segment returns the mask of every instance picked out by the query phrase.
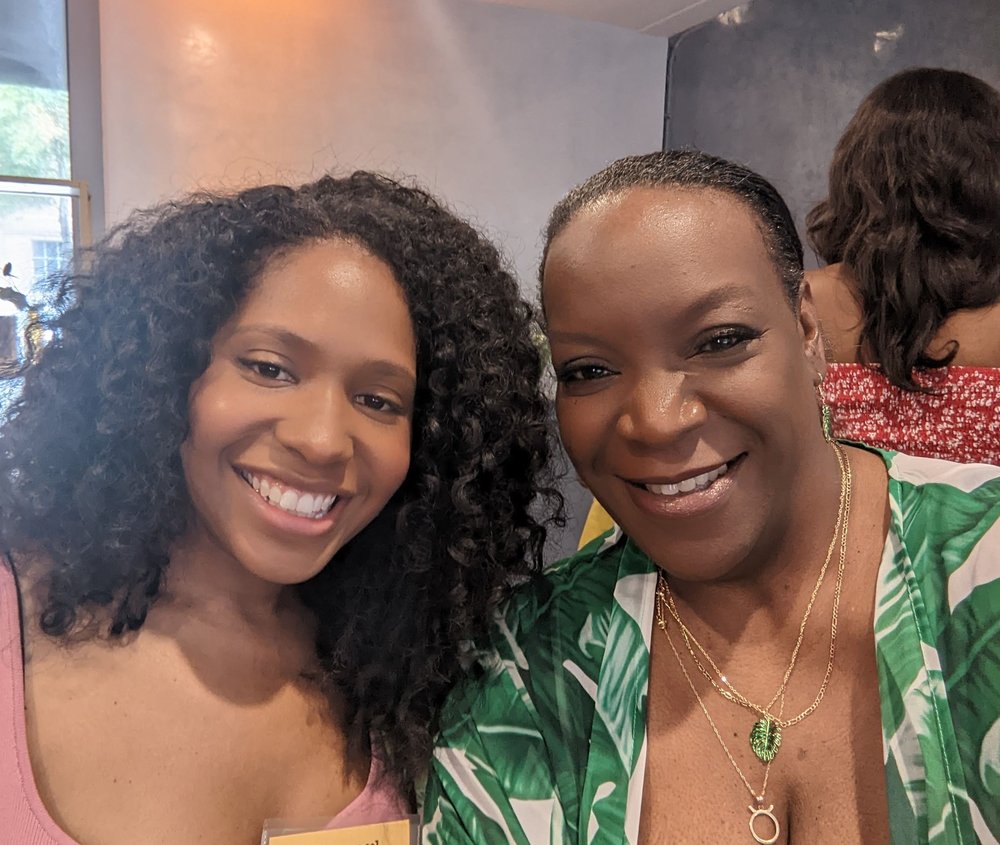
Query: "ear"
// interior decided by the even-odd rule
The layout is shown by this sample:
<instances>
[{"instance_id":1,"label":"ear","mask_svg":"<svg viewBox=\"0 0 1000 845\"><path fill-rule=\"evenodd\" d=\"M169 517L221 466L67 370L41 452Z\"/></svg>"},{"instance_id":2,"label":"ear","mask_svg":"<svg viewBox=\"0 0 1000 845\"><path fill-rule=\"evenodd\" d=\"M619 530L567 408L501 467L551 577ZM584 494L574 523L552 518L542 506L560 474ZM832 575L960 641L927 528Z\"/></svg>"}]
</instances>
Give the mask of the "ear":
<instances>
[{"instance_id":1,"label":"ear","mask_svg":"<svg viewBox=\"0 0 1000 845\"><path fill-rule=\"evenodd\" d=\"M799 329L802 340L804 353L812 368L817 375L817 384L826 373L826 363L825 344L818 314L808 280L804 280L801 287L798 314Z\"/></svg>"}]
</instances>

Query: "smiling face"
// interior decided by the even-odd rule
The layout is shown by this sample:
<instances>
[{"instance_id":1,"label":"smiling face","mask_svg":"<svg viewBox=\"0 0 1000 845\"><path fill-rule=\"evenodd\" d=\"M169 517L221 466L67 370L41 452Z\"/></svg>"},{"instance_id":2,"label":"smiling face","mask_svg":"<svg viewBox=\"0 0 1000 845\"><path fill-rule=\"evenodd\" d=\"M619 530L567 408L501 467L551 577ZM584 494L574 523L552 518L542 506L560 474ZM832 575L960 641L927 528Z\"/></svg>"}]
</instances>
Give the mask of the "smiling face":
<instances>
[{"instance_id":1,"label":"smiling face","mask_svg":"<svg viewBox=\"0 0 1000 845\"><path fill-rule=\"evenodd\" d=\"M182 461L196 519L187 540L198 550L274 584L300 583L314 575L380 512L404 480L409 466L411 425L416 377L416 341L404 295L388 267L361 247L339 239L300 246L270 261L235 316L214 337L211 364L190 389L190 433L182 448Z\"/></svg>"},{"instance_id":2,"label":"smiling face","mask_svg":"<svg viewBox=\"0 0 1000 845\"><path fill-rule=\"evenodd\" d=\"M544 269L543 297L554 366L558 379L557 410L563 443L582 481L635 542L671 575L688 580L707 580L739 574L782 531L795 507L795 492L817 465L816 454L825 454L814 389L824 366L816 316L807 290L797 316L789 303L752 211L740 200L714 189L643 188L594 202L577 213L551 243Z\"/></svg>"}]
</instances>

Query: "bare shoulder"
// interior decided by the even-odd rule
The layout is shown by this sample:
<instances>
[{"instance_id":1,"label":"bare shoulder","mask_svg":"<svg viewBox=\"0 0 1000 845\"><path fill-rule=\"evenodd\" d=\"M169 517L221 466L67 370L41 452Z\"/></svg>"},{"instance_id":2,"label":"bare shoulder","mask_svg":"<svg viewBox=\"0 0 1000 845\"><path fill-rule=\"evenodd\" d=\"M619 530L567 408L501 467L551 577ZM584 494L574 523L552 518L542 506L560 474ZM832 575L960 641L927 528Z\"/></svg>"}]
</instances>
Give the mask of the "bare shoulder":
<instances>
[{"instance_id":1,"label":"bare shoulder","mask_svg":"<svg viewBox=\"0 0 1000 845\"><path fill-rule=\"evenodd\" d=\"M23 659L32 671L42 671L55 659L61 670L70 673L89 671L88 650L86 646L93 640L102 639L96 636L100 631L100 616L93 609L77 607L77 618L72 630L61 636L53 636L43 631L43 617L50 602L50 577L54 564L52 559L44 550L33 548L8 553L2 565L9 568L13 564L22 627Z\"/></svg>"},{"instance_id":2,"label":"bare shoulder","mask_svg":"<svg viewBox=\"0 0 1000 845\"><path fill-rule=\"evenodd\" d=\"M1000 302L979 309L959 311L952 314L938 332L928 351L933 355L940 355L947 352L951 343L956 340L959 345L953 364L961 365L1000 368Z\"/></svg>"},{"instance_id":3,"label":"bare shoulder","mask_svg":"<svg viewBox=\"0 0 1000 845\"><path fill-rule=\"evenodd\" d=\"M50 571L52 563L50 558L41 550L31 548L5 551L0 560L0 567L7 569L13 568L23 616L26 621L35 619L44 603L44 584L46 574Z\"/></svg>"},{"instance_id":4,"label":"bare shoulder","mask_svg":"<svg viewBox=\"0 0 1000 845\"><path fill-rule=\"evenodd\" d=\"M45 573L49 571L52 565L52 560L46 552L39 547L29 547L13 549L9 549L0 542L0 549L4 549L0 555L3 565L9 567L13 565L22 586L27 583L37 583L41 581Z\"/></svg>"},{"instance_id":5,"label":"bare shoulder","mask_svg":"<svg viewBox=\"0 0 1000 845\"><path fill-rule=\"evenodd\" d=\"M804 276L817 311L830 359L835 362L853 362L857 360L857 348L861 318L860 309L852 293L848 272L842 264L833 264L819 269L807 271Z\"/></svg>"}]
</instances>

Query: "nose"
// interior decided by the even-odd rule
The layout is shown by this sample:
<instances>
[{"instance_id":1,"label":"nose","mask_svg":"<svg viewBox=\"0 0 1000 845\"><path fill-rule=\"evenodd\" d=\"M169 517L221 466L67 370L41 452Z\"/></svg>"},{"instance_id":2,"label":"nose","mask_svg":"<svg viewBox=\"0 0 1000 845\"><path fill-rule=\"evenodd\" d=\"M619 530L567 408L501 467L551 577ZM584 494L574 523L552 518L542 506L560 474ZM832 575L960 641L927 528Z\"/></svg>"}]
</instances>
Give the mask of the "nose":
<instances>
[{"instance_id":1,"label":"nose","mask_svg":"<svg viewBox=\"0 0 1000 845\"><path fill-rule=\"evenodd\" d=\"M686 374L673 372L649 374L634 385L617 419L617 429L620 435L641 445L654 446L670 445L703 424L707 418L706 406Z\"/></svg>"},{"instance_id":2,"label":"nose","mask_svg":"<svg viewBox=\"0 0 1000 845\"><path fill-rule=\"evenodd\" d=\"M296 453L310 464L323 465L348 460L354 454L354 437L353 426L356 408L348 395L334 386L299 391L295 398L290 398L274 426L275 438L286 448Z\"/></svg>"}]
</instances>

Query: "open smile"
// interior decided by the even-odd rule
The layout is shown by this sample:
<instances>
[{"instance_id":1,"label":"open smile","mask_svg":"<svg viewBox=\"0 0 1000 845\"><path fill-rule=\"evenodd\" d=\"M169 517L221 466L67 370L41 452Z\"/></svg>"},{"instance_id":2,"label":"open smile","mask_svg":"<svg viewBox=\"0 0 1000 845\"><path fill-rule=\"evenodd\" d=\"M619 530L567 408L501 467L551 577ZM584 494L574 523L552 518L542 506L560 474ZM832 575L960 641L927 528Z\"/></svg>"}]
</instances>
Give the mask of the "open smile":
<instances>
[{"instance_id":1,"label":"open smile","mask_svg":"<svg viewBox=\"0 0 1000 845\"><path fill-rule=\"evenodd\" d=\"M707 488L710 484L727 472L729 464L724 463L706 472L688 476L676 482L667 482L659 484L653 483L647 483L642 485L650 492L657 495L674 496Z\"/></svg>"},{"instance_id":2,"label":"open smile","mask_svg":"<svg viewBox=\"0 0 1000 845\"><path fill-rule=\"evenodd\" d=\"M340 497L336 492L306 491L291 486L271 476L255 474L243 469L238 472L245 482L269 505L293 515L309 519L320 520L330 512Z\"/></svg>"},{"instance_id":3,"label":"open smile","mask_svg":"<svg viewBox=\"0 0 1000 845\"><path fill-rule=\"evenodd\" d=\"M668 479L664 478L637 480L625 479L629 484L643 489L658 496L673 497L704 490L711 486L715 481L737 466L746 454L742 453L736 457L706 470L699 469L690 471L685 474Z\"/></svg>"},{"instance_id":4,"label":"open smile","mask_svg":"<svg viewBox=\"0 0 1000 845\"><path fill-rule=\"evenodd\" d=\"M722 502L733 485L732 475L746 456L745 452L732 459L714 466L694 468L677 475L638 479L623 478L631 492L631 497L639 507L656 515L694 516L714 508Z\"/></svg>"}]
</instances>

